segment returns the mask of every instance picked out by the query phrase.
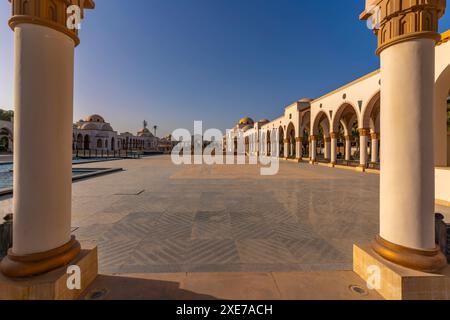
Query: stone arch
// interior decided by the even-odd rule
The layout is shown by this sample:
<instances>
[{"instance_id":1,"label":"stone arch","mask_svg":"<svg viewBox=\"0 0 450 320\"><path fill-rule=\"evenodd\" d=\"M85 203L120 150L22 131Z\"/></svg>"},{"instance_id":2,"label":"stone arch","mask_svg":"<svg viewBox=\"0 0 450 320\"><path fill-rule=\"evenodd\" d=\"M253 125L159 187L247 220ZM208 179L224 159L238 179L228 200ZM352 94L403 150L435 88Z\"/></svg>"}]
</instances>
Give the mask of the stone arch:
<instances>
[{"instance_id":1,"label":"stone arch","mask_svg":"<svg viewBox=\"0 0 450 320\"><path fill-rule=\"evenodd\" d=\"M317 135L319 134L319 130L321 126L325 126L325 128L328 134L330 133L329 128L330 130L330 124L331 122L329 117L324 111L320 111L316 116L314 119L314 121L312 123L312 131L313 135Z\"/></svg>"},{"instance_id":2,"label":"stone arch","mask_svg":"<svg viewBox=\"0 0 450 320\"><path fill-rule=\"evenodd\" d=\"M97 149L102 149L103 147L103 140L101 139L97 139L97 143L96 145Z\"/></svg>"},{"instance_id":3,"label":"stone arch","mask_svg":"<svg viewBox=\"0 0 450 320\"><path fill-rule=\"evenodd\" d=\"M380 91L376 92L378 93L375 93L366 105L363 111L362 116L362 125L360 125L360 128L371 128L371 121L377 117L377 112L379 115L380 111L380 97L381 99Z\"/></svg>"},{"instance_id":4,"label":"stone arch","mask_svg":"<svg viewBox=\"0 0 450 320\"><path fill-rule=\"evenodd\" d=\"M337 110L337 111L334 115L333 121L332 124L332 132L338 132L339 130L339 124L340 126L342 119L345 123L349 123L353 116L357 116L355 118L359 126L358 115L358 110L352 103L348 102L344 102Z\"/></svg>"},{"instance_id":5,"label":"stone arch","mask_svg":"<svg viewBox=\"0 0 450 320\"><path fill-rule=\"evenodd\" d=\"M284 157L284 146L285 132L283 126L280 126L278 130L278 140L279 150L278 148L279 153L279 157Z\"/></svg>"},{"instance_id":6,"label":"stone arch","mask_svg":"<svg viewBox=\"0 0 450 320\"><path fill-rule=\"evenodd\" d=\"M114 151L115 151L115 139L113 136L111 139L111 150Z\"/></svg>"},{"instance_id":7,"label":"stone arch","mask_svg":"<svg viewBox=\"0 0 450 320\"><path fill-rule=\"evenodd\" d=\"M288 143L288 157L291 158L295 158L296 156L296 130L294 125L291 121L287 127L286 135Z\"/></svg>"},{"instance_id":8,"label":"stone arch","mask_svg":"<svg viewBox=\"0 0 450 320\"><path fill-rule=\"evenodd\" d=\"M450 125L449 120L450 114L448 108L449 108L450 88L450 65L447 65L439 75L436 81L434 117L434 132L435 158L436 166L450 166Z\"/></svg>"},{"instance_id":9,"label":"stone arch","mask_svg":"<svg viewBox=\"0 0 450 320\"><path fill-rule=\"evenodd\" d=\"M77 150L81 150L84 149L84 144L83 146L84 140L83 135L80 133L79 133L76 138L76 148Z\"/></svg>"},{"instance_id":10,"label":"stone arch","mask_svg":"<svg viewBox=\"0 0 450 320\"><path fill-rule=\"evenodd\" d=\"M267 154L268 156L272 156L272 143L271 134L272 134L271 130L268 130L266 134L266 136Z\"/></svg>"},{"instance_id":11,"label":"stone arch","mask_svg":"<svg viewBox=\"0 0 450 320\"><path fill-rule=\"evenodd\" d=\"M323 157L323 159L328 160L330 159L331 144L330 137L331 122L329 117L324 111L320 111L316 116L313 122L312 132L316 139L316 147L319 152L316 150L313 151L316 156L316 159L319 159Z\"/></svg>"}]
</instances>

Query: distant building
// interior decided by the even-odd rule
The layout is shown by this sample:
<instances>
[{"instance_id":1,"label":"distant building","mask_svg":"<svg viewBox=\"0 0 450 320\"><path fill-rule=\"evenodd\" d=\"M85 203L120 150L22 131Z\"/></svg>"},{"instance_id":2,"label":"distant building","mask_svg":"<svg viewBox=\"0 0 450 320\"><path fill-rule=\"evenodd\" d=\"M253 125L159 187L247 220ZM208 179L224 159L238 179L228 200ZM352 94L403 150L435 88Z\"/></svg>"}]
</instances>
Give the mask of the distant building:
<instances>
[{"instance_id":1,"label":"distant building","mask_svg":"<svg viewBox=\"0 0 450 320\"><path fill-rule=\"evenodd\" d=\"M94 114L84 119L79 121L73 125L73 145L72 147L74 151L97 151L110 152L123 150L130 151L164 151L167 147L164 139L160 139L154 136L147 127L146 120L142 129L135 135L129 132L119 134L112 128L111 124L106 122L102 116Z\"/></svg>"}]
</instances>

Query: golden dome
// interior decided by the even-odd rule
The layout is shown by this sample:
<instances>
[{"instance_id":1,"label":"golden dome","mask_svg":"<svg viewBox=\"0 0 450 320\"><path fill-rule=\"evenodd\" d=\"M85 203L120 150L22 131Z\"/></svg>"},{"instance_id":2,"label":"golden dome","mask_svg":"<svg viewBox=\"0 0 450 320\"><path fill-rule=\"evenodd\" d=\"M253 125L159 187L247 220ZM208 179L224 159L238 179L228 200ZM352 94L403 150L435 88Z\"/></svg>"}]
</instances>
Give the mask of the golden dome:
<instances>
[{"instance_id":1,"label":"golden dome","mask_svg":"<svg viewBox=\"0 0 450 320\"><path fill-rule=\"evenodd\" d=\"M105 122L104 118L99 115L95 114L93 115L91 115L86 118L85 121L88 122L105 123Z\"/></svg>"},{"instance_id":2,"label":"golden dome","mask_svg":"<svg viewBox=\"0 0 450 320\"><path fill-rule=\"evenodd\" d=\"M136 134L140 137L153 137L153 135L148 128L144 128L142 129Z\"/></svg>"},{"instance_id":3,"label":"golden dome","mask_svg":"<svg viewBox=\"0 0 450 320\"><path fill-rule=\"evenodd\" d=\"M254 121L250 118L249 117L245 117L243 118L239 121L239 125L254 125Z\"/></svg>"}]
</instances>

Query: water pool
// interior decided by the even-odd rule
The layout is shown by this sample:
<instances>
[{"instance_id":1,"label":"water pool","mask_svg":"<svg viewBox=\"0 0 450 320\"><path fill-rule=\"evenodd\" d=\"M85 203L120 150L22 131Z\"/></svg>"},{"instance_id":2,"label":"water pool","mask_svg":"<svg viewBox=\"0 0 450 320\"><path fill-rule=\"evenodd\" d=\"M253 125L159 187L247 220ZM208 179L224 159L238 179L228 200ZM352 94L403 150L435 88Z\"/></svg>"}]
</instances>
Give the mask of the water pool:
<instances>
[{"instance_id":1,"label":"water pool","mask_svg":"<svg viewBox=\"0 0 450 320\"><path fill-rule=\"evenodd\" d=\"M12 188L13 184L13 164L0 164L0 189ZM104 170L105 169L101 169L79 168L73 168L72 171L72 176L75 177ZM78 164L76 163L74 162L74 164Z\"/></svg>"}]
</instances>

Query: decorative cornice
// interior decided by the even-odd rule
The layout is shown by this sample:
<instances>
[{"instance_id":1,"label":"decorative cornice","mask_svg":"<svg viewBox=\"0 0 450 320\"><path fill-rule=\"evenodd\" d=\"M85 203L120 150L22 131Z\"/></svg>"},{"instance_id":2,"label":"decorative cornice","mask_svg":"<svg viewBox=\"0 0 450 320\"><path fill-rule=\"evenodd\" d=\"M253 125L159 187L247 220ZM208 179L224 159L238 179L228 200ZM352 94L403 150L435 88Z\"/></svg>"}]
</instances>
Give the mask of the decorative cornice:
<instances>
[{"instance_id":1,"label":"decorative cornice","mask_svg":"<svg viewBox=\"0 0 450 320\"><path fill-rule=\"evenodd\" d=\"M80 18L83 18L84 13L84 9L95 9L95 4L93 0L9 0L12 4L12 15L9 21L9 25L13 30L18 25L24 23L39 25L51 28L59 32L61 32L72 38L76 47L80 42L77 29L70 29L67 25L68 16L67 11L68 7L72 5L76 5L80 7Z\"/></svg>"},{"instance_id":2,"label":"decorative cornice","mask_svg":"<svg viewBox=\"0 0 450 320\"><path fill-rule=\"evenodd\" d=\"M377 20L378 24L374 30L378 38L378 44L377 55L387 48L393 45L410 40L427 38L435 40L437 44L442 39L438 31L438 20L445 12L446 4L446 0L429 0L413 1L391 0L371 0L367 1L366 10L361 14L360 19L365 20L372 19Z\"/></svg>"}]
</instances>

